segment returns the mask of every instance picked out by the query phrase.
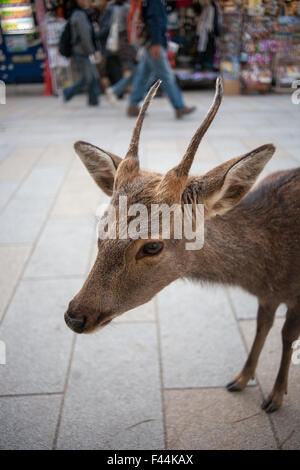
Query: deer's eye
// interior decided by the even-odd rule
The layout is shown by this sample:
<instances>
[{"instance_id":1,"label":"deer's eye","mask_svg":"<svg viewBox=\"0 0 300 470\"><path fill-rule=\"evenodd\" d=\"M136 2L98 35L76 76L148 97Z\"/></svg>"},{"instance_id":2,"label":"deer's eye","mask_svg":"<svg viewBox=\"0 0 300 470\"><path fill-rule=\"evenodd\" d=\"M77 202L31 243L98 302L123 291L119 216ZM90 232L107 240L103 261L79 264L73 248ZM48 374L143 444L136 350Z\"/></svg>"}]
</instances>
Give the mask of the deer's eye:
<instances>
[{"instance_id":1,"label":"deer's eye","mask_svg":"<svg viewBox=\"0 0 300 470\"><path fill-rule=\"evenodd\" d=\"M137 254L137 259L139 259L146 256L152 256L156 255L162 251L164 245L163 242L159 241L155 242L150 242L143 245Z\"/></svg>"}]
</instances>

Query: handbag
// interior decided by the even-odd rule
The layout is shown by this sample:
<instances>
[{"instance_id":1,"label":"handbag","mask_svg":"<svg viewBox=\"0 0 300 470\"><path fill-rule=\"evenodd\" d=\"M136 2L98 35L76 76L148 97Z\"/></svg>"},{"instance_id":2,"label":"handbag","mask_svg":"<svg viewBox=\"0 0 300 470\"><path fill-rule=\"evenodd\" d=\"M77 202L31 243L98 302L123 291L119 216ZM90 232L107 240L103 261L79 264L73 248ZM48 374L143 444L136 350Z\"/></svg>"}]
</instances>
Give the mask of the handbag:
<instances>
[{"instance_id":1,"label":"handbag","mask_svg":"<svg viewBox=\"0 0 300 470\"><path fill-rule=\"evenodd\" d=\"M112 23L110 29L106 44L106 49L110 52L114 53L118 52L119 48L119 8L120 7L116 6L114 7L113 18Z\"/></svg>"}]
</instances>

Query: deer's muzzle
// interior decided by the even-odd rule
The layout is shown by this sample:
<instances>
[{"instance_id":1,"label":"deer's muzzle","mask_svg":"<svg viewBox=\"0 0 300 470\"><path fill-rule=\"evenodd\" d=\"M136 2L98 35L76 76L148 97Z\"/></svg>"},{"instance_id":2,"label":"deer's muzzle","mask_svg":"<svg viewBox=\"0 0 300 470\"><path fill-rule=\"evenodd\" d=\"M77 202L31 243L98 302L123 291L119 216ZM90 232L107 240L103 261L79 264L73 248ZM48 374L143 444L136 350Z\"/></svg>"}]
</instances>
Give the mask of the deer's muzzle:
<instances>
[{"instance_id":1,"label":"deer's muzzle","mask_svg":"<svg viewBox=\"0 0 300 470\"><path fill-rule=\"evenodd\" d=\"M86 321L86 317L84 316L77 318L66 312L64 316L65 321L68 327L77 333L83 333Z\"/></svg>"}]
</instances>

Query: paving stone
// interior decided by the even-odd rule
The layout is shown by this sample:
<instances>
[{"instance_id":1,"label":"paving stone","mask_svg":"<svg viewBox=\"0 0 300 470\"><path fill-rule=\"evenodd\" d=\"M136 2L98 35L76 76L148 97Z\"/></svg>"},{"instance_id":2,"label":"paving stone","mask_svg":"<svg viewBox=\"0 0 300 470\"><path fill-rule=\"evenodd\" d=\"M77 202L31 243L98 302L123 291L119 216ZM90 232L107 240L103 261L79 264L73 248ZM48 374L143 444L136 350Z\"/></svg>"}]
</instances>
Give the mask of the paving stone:
<instances>
[{"instance_id":1,"label":"paving stone","mask_svg":"<svg viewBox=\"0 0 300 470\"><path fill-rule=\"evenodd\" d=\"M11 144L3 144L5 145L0 145L0 162L2 161L8 156L11 151L13 147Z\"/></svg>"},{"instance_id":2,"label":"paving stone","mask_svg":"<svg viewBox=\"0 0 300 470\"><path fill-rule=\"evenodd\" d=\"M98 207L101 202L107 202L109 199L95 183L80 161L75 160L62 187L52 211L52 214L56 216L72 216L92 214L95 215ZM81 188L85 188L84 192Z\"/></svg>"},{"instance_id":3,"label":"paving stone","mask_svg":"<svg viewBox=\"0 0 300 470\"><path fill-rule=\"evenodd\" d=\"M261 396L256 386L238 394L229 393L225 390L216 389L170 390L165 391L165 417L166 421L167 449L220 450L245 450L276 449L276 444L267 415L259 409Z\"/></svg>"},{"instance_id":4,"label":"paving stone","mask_svg":"<svg viewBox=\"0 0 300 470\"><path fill-rule=\"evenodd\" d=\"M9 301L23 269L30 252L30 247L24 246L0 246L0 263L1 267L0 276L0 283L1 287L0 296L0 322L4 311Z\"/></svg>"},{"instance_id":5,"label":"paving stone","mask_svg":"<svg viewBox=\"0 0 300 470\"><path fill-rule=\"evenodd\" d=\"M232 138L232 136L228 137L221 136L223 137L214 137L211 141L212 146L218 154L223 161L242 155L248 151L247 146L243 143L241 139L237 138L237 139Z\"/></svg>"},{"instance_id":6,"label":"paving stone","mask_svg":"<svg viewBox=\"0 0 300 470\"><path fill-rule=\"evenodd\" d=\"M202 287L198 284L181 281L176 281L157 295L157 300L160 323L161 343L164 384L166 388L178 388L224 386L240 370L246 358L246 353L225 291L219 287Z\"/></svg>"},{"instance_id":7,"label":"paving stone","mask_svg":"<svg viewBox=\"0 0 300 470\"><path fill-rule=\"evenodd\" d=\"M241 289L237 287L228 287L227 290L233 306L235 314L238 319L256 319L258 306L258 301L256 297ZM286 307L283 303L277 308L276 316L285 316L286 312Z\"/></svg>"},{"instance_id":8,"label":"paving stone","mask_svg":"<svg viewBox=\"0 0 300 470\"><path fill-rule=\"evenodd\" d=\"M1 211L16 190L18 186L18 183L14 181L0 181L0 211Z\"/></svg>"},{"instance_id":9,"label":"paving stone","mask_svg":"<svg viewBox=\"0 0 300 470\"><path fill-rule=\"evenodd\" d=\"M0 397L0 449L5 450L50 450L52 447L59 411L61 396L40 396L10 397L8 398Z\"/></svg>"},{"instance_id":10,"label":"paving stone","mask_svg":"<svg viewBox=\"0 0 300 470\"><path fill-rule=\"evenodd\" d=\"M120 324L110 328L104 329L93 335L81 335L77 340L63 411L57 448L64 449L162 449L164 445L159 370L157 350L156 329L155 325L147 324Z\"/></svg>"},{"instance_id":11,"label":"paving stone","mask_svg":"<svg viewBox=\"0 0 300 470\"><path fill-rule=\"evenodd\" d=\"M9 244L32 244L35 240L45 220L53 202L53 198L47 198L25 199L14 197L5 208L0 216L0 224L1 228L0 235L0 243Z\"/></svg>"},{"instance_id":12,"label":"paving stone","mask_svg":"<svg viewBox=\"0 0 300 470\"><path fill-rule=\"evenodd\" d=\"M63 180L65 173L64 168L34 168L20 187L16 195L18 198L27 199L54 198Z\"/></svg>"},{"instance_id":13,"label":"paving stone","mask_svg":"<svg viewBox=\"0 0 300 470\"><path fill-rule=\"evenodd\" d=\"M64 176L64 170L61 168L34 168L21 185L0 216L1 224L0 243L33 243L43 223Z\"/></svg>"},{"instance_id":14,"label":"paving stone","mask_svg":"<svg viewBox=\"0 0 300 470\"><path fill-rule=\"evenodd\" d=\"M35 249L23 277L31 277L38 278L50 276L56 277L61 276L85 275L88 266L93 232L95 230L93 217L71 217L69 218L52 218L48 221Z\"/></svg>"},{"instance_id":15,"label":"paving stone","mask_svg":"<svg viewBox=\"0 0 300 470\"><path fill-rule=\"evenodd\" d=\"M71 143L69 144L57 144L48 146L46 150L44 151L42 156L37 163L37 167L41 168L44 167L48 168L51 167L64 167L68 166L71 160L75 158L75 152Z\"/></svg>"},{"instance_id":16,"label":"paving stone","mask_svg":"<svg viewBox=\"0 0 300 470\"><path fill-rule=\"evenodd\" d=\"M43 147L16 147L5 160L1 163L0 168L0 180L4 180L21 181L26 175L30 170L33 165L38 159L41 156L44 149Z\"/></svg>"},{"instance_id":17,"label":"paving stone","mask_svg":"<svg viewBox=\"0 0 300 470\"><path fill-rule=\"evenodd\" d=\"M288 394L284 396L284 401L281 409L271 415L271 418L275 429L279 444L291 436L283 446L284 449L300 449L300 366L292 363L290 367L289 377ZM269 394L273 387L279 367L281 355L281 330L284 320L280 318L275 320L273 327L268 336L263 350L260 357L256 375L263 390L265 397ZM240 326L242 330L249 350L254 337L256 325L254 320L240 322Z\"/></svg>"},{"instance_id":18,"label":"paving stone","mask_svg":"<svg viewBox=\"0 0 300 470\"><path fill-rule=\"evenodd\" d=\"M155 300L151 300L151 301L146 303L131 310L121 315L114 320L114 321L118 323L135 322L154 322L156 318L155 317Z\"/></svg>"},{"instance_id":19,"label":"paving stone","mask_svg":"<svg viewBox=\"0 0 300 470\"><path fill-rule=\"evenodd\" d=\"M64 382L71 350L72 332L65 324L63 316L69 302L79 289L83 279L63 279L65 280L29 281L22 281L18 287L0 328L0 339L6 343L7 364L0 367L0 395L23 394L59 392L63 392Z\"/></svg>"}]
</instances>

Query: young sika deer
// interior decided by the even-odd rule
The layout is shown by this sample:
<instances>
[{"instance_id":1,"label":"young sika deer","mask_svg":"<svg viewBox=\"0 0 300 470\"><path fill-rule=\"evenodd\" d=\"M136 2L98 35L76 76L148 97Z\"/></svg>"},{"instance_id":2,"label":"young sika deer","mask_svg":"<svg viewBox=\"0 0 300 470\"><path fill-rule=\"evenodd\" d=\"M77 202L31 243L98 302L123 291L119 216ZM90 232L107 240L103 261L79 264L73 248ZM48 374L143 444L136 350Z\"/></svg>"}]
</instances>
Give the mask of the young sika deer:
<instances>
[{"instance_id":1,"label":"young sika deer","mask_svg":"<svg viewBox=\"0 0 300 470\"><path fill-rule=\"evenodd\" d=\"M277 410L282 404L283 395L287 391L288 373L292 352L292 344L300 334L300 168L274 173L263 180L254 190L247 194L261 172L274 153L275 147L271 144L264 145L242 156L229 160L202 176L189 176L189 171L199 144L218 110L222 96L222 83L218 78L214 101L204 121L194 135L181 162L164 175L143 170L139 166L138 147L141 128L147 108L159 85L157 82L148 93L137 121L127 155L123 159L85 142L76 142L75 149L94 180L107 195L111 196L110 206L118 208L119 196L127 196L127 204L141 203L149 207L152 203L165 204L203 203L205 212L205 239L203 249L192 251L185 250L185 240L156 238L138 239L99 239L97 259L83 287L70 303L65 318L67 325L76 333L87 333L107 324L115 317L149 300L168 284L181 277L238 286L256 296L259 302L256 334L250 354L242 370L226 388L230 391L242 391L254 375L259 356L273 321L276 309L282 302L287 305L287 315L282 331L283 350L279 371L272 391L261 405L268 413Z\"/></svg>"}]
</instances>

